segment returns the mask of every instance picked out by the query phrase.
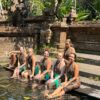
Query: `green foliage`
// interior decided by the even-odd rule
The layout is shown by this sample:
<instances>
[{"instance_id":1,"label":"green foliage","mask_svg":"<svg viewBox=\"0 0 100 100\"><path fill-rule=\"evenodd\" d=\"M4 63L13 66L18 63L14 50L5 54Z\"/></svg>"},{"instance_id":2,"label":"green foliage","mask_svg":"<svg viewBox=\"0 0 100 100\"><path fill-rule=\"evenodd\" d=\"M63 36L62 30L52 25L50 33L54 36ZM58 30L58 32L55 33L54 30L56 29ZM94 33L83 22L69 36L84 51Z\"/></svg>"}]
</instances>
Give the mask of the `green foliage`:
<instances>
[{"instance_id":1,"label":"green foliage","mask_svg":"<svg viewBox=\"0 0 100 100\"><path fill-rule=\"evenodd\" d=\"M80 11L78 14L77 20L79 21L86 20L88 17L89 15L90 14L85 11Z\"/></svg>"},{"instance_id":2,"label":"green foliage","mask_svg":"<svg viewBox=\"0 0 100 100\"><path fill-rule=\"evenodd\" d=\"M4 9L8 9L11 5L11 0L1 0L1 1L3 8Z\"/></svg>"},{"instance_id":3,"label":"green foliage","mask_svg":"<svg viewBox=\"0 0 100 100\"><path fill-rule=\"evenodd\" d=\"M96 20L100 19L100 0L76 0L77 2L77 10L76 8L78 16L77 20L84 20L88 19L88 20L92 19L96 19ZM42 11L46 8L53 8L54 6L54 0L28 0L28 1L26 0L28 5L30 6L30 9L29 16L35 16L42 15ZM59 19L63 18L66 14L67 16L72 6L74 6L74 3L72 1L74 0L62 0L62 1L58 10L57 15ZM11 4L11 0L1 0L3 8L6 9L10 8ZM92 16L94 12L93 13L93 9L96 13L96 16Z\"/></svg>"},{"instance_id":4,"label":"green foliage","mask_svg":"<svg viewBox=\"0 0 100 100\"><path fill-rule=\"evenodd\" d=\"M62 0L62 2L58 11L58 17L62 18L63 17L66 15L67 15L71 8L72 2L71 0Z\"/></svg>"},{"instance_id":5,"label":"green foliage","mask_svg":"<svg viewBox=\"0 0 100 100\"><path fill-rule=\"evenodd\" d=\"M29 2L31 7L30 14L30 15L34 16L41 15L44 8L44 6L42 2L40 1L42 0L30 0Z\"/></svg>"}]
</instances>

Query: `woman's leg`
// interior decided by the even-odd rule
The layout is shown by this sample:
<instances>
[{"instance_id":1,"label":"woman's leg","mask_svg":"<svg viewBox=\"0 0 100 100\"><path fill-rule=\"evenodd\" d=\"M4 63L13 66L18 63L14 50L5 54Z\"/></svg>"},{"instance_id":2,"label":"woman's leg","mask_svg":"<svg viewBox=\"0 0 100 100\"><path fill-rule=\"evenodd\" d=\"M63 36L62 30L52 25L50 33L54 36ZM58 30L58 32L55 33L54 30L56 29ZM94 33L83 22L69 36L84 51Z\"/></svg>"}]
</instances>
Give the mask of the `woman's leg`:
<instances>
[{"instance_id":1,"label":"woman's leg","mask_svg":"<svg viewBox=\"0 0 100 100\"><path fill-rule=\"evenodd\" d=\"M51 94L46 95L49 96L50 96L50 97L55 95L59 93L60 93L63 88L62 86L59 87Z\"/></svg>"},{"instance_id":2,"label":"woman's leg","mask_svg":"<svg viewBox=\"0 0 100 100\"><path fill-rule=\"evenodd\" d=\"M61 86L56 89L50 96L60 95L63 89L63 87L66 83L67 82L63 82Z\"/></svg>"},{"instance_id":3,"label":"woman's leg","mask_svg":"<svg viewBox=\"0 0 100 100\"><path fill-rule=\"evenodd\" d=\"M22 78L24 78L28 79L29 75L28 71L23 71L25 72L22 72L21 76L22 74Z\"/></svg>"},{"instance_id":4,"label":"woman's leg","mask_svg":"<svg viewBox=\"0 0 100 100\"><path fill-rule=\"evenodd\" d=\"M66 93L64 92L63 87L59 87L59 88L55 90L52 94L48 95L48 98L54 98L60 96L61 96Z\"/></svg>"},{"instance_id":5,"label":"woman's leg","mask_svg":"<svg viewBox=\"0 0 100 100\"><path fill-rule=\"evenodd\" d=\"M19 69L17 68L15 68L14 72L11 78L13 78L18 77Z\"/></svg>"},{"instance_id":6,"label":"woman's leg","mask_svg":"<svg viewBox=\"0 0 100 100\"><path fill-rule=\"evenodd\" d=\"M62 90L57 93L57 94L50 96L48 97L50 98L54 98L62 96L66 93L65 92L62 88Z\"/></svg>"}]
</instances>

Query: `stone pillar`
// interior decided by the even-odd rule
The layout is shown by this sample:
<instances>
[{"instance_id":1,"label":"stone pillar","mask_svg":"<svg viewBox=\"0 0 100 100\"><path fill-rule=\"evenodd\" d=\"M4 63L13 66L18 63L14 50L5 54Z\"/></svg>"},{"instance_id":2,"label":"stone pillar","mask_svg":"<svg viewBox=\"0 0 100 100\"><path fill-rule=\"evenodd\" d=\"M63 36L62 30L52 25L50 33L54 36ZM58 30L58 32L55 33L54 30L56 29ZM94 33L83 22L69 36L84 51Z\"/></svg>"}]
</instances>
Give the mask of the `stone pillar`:
<instances>
[{"instance_id":1,"label":"stone pillar","mask_svg":"<svg viewBox=\"0 0 100 100\"><path fill-rule=\"evenodd\" d=\"M53 25L51 28L51 29L53 33L53 38L52 36L54 44L54 45L57 49L59 52L63 52L65 47L65 43L67 38L67 29L68 29L67 25L63 24L65 23L61 23L57 25Z\"/></svg>"}]
</instances>

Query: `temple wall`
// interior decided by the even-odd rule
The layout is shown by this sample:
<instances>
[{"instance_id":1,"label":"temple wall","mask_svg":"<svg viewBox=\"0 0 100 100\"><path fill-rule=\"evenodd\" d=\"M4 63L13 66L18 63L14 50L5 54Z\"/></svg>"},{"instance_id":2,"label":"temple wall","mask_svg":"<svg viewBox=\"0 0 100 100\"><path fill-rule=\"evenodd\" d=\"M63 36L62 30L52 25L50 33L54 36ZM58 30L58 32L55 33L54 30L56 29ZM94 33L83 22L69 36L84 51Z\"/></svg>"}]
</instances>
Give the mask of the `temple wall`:
<instances>
[{"instance_id":1,"label":"temple wall","mask_svg":"<svg viewBox=\"0 0 100 100\"><path fill-rule=\"evenodd\" d=\"M98 23L94 24L86 24L88 25L81 24L77 25L77 24L67 26L69 25L64 26L66 25L63 24L57 25L52 25L51 27L52 35L51 39L51 43L54 47L58 49L58 51L63 51L65 46L65 42L67 38L71 38L72 41L74 45L77 50L88 51L100 51L100 24L96 24ZM14 45L18 44L23 46L26 47L37 47L45 44L45 42L41 32L41 29L43 29L43 24L38 23L32 25L32 24L27 27L21 28L11 27L7 26L3 29L4 28L0 27L0 56L3 55L8 54L6 53L14 49Z\"/></svg>"},{"instance_id":2,"label":"temple wall","mask_svg":"<svg viewBox=\"0 0 100 100\"><path fill-rule=\"evenodd\" d=\"M35 37L0 37L0 56L6 56L8 53L9 52L13 50L15 50L15 46L18 45L20 45L24 47L34 47L35 45Z\"/></svg>"},{"instance_id":3,"label":"temple wall","mask_svg":"<svg viewBox=\"0 0 100 100\"><path fill-rule=\"evenodd\" d=\"M82 50L85 51L83 50L88 51L98 51L99 53L100 49L100 24L98 25L94 26L96 25L92 26L83 26L85 25L78 27L80 26L76 27L78 26L75 27L71 26L68 31L70 39L71 38L73 42L73 45L74 43L76 49L78 50Z\"/></svg>"}]
</instances>

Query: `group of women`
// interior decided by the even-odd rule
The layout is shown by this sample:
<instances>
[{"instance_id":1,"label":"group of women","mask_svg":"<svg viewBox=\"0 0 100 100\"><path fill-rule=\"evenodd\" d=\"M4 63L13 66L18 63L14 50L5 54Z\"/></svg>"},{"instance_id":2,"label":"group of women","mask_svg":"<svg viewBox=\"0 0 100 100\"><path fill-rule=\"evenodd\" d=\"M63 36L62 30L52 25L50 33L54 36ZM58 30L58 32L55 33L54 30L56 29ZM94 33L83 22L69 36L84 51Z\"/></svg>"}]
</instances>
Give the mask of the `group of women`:
<instances>
[{"instance_id":1,"label":"group of women","mask_svg":"<svg viewBox=\"0 0 100 100\"><path fill-rule=\"evenodd\" d=\"M40 82L40 81L45 80L45 86L47 89L51 89L48 87L55 86L55 88L56 88L53 93L46 92L45 96L47 96L49 98L53 98L64 95L65 93L69 91L80 87L79 72L79 67L75 61L76 56L75 49L74 49L72 44L70 40L69 38L66 42L66 45L64 53L65 54L58 52L56 61L52 61L50 57L49 52L50 51L46 50L44 52L43 58L38 62L36 62L36 59L32 48L29 48L27 53L26 51L23 47L19 47L19 50L17 51L12 51L11 54L9 68L13 68L14 70L13 74L11 78L23 79L30 80L36 80Z\"/></svg>"}]
</instances>

